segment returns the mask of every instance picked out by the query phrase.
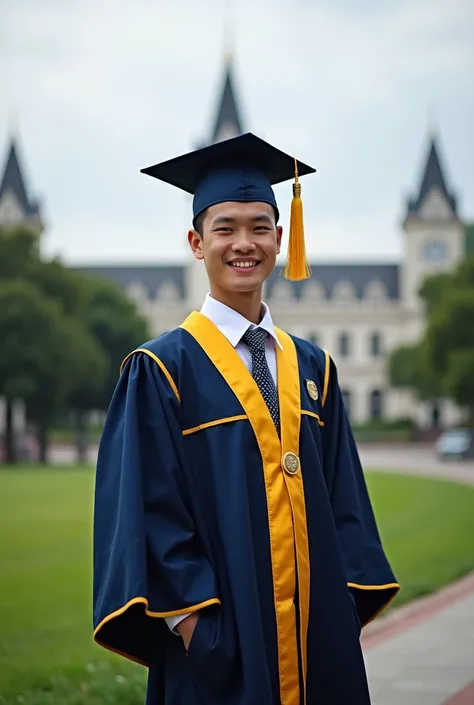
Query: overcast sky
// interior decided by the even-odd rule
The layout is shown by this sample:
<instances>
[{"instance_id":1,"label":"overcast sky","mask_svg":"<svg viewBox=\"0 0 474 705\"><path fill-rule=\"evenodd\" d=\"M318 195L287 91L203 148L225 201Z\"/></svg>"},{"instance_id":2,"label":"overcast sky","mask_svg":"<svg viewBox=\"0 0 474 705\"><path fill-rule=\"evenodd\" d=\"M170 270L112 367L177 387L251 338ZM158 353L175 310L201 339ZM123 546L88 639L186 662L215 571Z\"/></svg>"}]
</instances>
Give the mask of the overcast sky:
<instances>
[{"instance_id":1,"label":"overcast sky","mask_svg":"<svg viewBox=\"0 0 474 705\"><path fill-rule=\"evenodd\" d=\"M19 136L22 160L30 191L41 198L47 226L45 249L73 263L175 261L187 257L186 234L190 219L190 200L172 188L138 172L143 167L193 149L198 141L208 139L222 77L227 18L232 15L236 85L246 128L314 166L318 172L302 181L308 247L312 260L393 260L401 254L403 243L400 225L406 195L416 190L425 158L430 122L438 129L442 159L449 182L459 194L461 215L474 220L474 0L234 0L231 9L227 0L113 0L0 0L0 143L2 163L13 122ZM284 227L288 220L291 184L276 187Z\"/></svg>"}]
</instances>

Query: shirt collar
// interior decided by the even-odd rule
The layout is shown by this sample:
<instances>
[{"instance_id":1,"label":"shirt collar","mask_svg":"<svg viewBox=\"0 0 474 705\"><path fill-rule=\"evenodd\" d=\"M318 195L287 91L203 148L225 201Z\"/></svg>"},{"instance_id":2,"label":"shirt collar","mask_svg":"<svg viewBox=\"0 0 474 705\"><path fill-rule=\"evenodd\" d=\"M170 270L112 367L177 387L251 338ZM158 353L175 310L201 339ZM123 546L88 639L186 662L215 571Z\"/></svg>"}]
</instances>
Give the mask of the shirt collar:
<instances>
[{"instance_id":1,"label":"shirt collar","mask_svg":"<svg viewBox=\"0 0 474 705\"><path fill-rule=\"evenodd\" d=\"M210 319L231 344L235 348L245 333L250 328L256 328L257 326L233 309L215 299L208 293L201 309L201 313ZM271 338L273 343L282 349L282 347L277 337L270 312L268 307L264 302L262 305L264 314L258 327L266 331Z\"/></svg>"}]
</instances>

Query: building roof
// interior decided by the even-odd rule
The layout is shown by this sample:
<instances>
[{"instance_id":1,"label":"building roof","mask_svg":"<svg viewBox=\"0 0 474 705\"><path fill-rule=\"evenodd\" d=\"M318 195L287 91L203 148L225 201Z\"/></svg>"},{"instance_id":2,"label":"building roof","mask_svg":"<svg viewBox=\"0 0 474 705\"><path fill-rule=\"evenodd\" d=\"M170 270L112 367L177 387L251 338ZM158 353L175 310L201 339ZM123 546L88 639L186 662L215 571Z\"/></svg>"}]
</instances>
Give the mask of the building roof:
<instances>
[{"instance_id":1,"label":"building roof","mask_svg":"<svg viewBox=\"0 0 474 705\"><path fill-rule=\"evenodd\" d=\"M397 300L399 296L399 265L394 263L384 264L333 263L335 264L321 264L311 265L312 274L311 279L294 282L290 282L283 279L284 266L277 266L272 273L267 282L267 290L270 297L275 286L282 281L291 286L296 299L302 298L305 288L310 282L319 284L322 288L325 298L331 299L335 294L336 285L349 284L353 291L356 298L361 299L367 294L368 288L372 285L381 286L388 300Z\"/></svg>"},{"instance_id":2,"label":"building roof","mask_svg":"<svg viewBox=\"0 0 474 705\"><path fill-rule=\"evenodd\" d=\"M408 201L408 214L418 214L423 202L430 191L434 188L438 189L443 195L451 207L454 215L457 215L457 204L455 195L448 190L439 155L439 146L438 148L436 137L432 136L429 145L428 154L420 186L417 197Z\"/></svg>"},{"instance_id":3,"label":"building roof","mask_svg":"<svg viewBox=\"0 0 474 705\"><path fill-rule=\"evenodd\" d=\"M29 199L25 185L25 183L20 166L18 155L18 151L14 140L12 140L10 146L0 187L0 201L6 192L12 192L18 201L25 215L31 217L39 216L39 208L38 203Z\"/></svg>"},{"instance_id":4,"label":"building roof","mask_svg":"<svg viewBox=\"0 0 474 705\"><path fill-rule=\"evenodd\" d=\"M158 291L162 287L168 285L175 287L179 294L180 299L186 299L186 267L182 265L158 265L90 265L76 266L72 268L91 274L99 276L112 280L125 290L136 284L143 286L149 299L155 299Z\"/></svg>"}]
</instances>

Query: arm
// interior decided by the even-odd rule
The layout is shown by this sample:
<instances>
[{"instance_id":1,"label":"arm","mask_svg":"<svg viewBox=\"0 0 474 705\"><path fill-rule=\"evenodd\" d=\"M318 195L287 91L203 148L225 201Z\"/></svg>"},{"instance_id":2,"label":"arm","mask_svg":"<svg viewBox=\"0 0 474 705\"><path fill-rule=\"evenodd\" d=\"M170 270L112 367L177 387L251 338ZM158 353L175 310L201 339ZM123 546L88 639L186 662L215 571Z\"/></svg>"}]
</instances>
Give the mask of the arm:
<instances>
[{"instance_id":1,"label":"arm","mask_svg":"<svg viewBox=\"0 0 474 705\"><path fill-rule=\"evenodd\" d=\"M182 469L181 446L181 432L177 419L180 403L158 365L144 353L132 355L125 365L110 405L100 447L97 468L94 517L94 639L103 646L146 665L165 637L165 619L196 612L207 605L219 603L214 572L203 552L194 525L191 512L192 502ZM192 620L186 623L184 637L192 624Z\"/></svg>"},{"instance_id":2,"label":"arm","mask_svg":"<svg viewBox=\"0 0 474 705\"><path fill-rule=\"evenodd\" d=\"M328 380L327 395L324 406L324 469L345 570L347 583L354 601L362 626L376 617L401 589L394 576L382 546L356 445L345 410L334 362L329 358L327 362L329 375Z\"/></svg>"}]
</instances>

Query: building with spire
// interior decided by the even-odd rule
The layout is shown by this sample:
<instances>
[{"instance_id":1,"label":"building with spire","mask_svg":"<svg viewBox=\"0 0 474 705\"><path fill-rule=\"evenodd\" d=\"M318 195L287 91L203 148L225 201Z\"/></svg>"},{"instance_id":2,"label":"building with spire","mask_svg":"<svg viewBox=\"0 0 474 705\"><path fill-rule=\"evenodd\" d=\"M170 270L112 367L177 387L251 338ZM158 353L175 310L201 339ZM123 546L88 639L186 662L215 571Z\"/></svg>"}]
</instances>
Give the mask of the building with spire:
<instances>
[{"instance_id":1,"label":"building with spire","mask_svg":"<svg viewBox=\"0 0 474 705\"><path fill-rule=\"evenodd\" d=\"M0 226L16 226L23 225L30 228L40 237L44 226L41 218L39 202L32 200L27 191L25 178L20 165L18 146L15 139L11 139L0 185Z\"/></svg>"},{"instance_id":2,"label":"building with spire","mask_svg":"<svg viewBox=\"0 0 474 705\"><path fill-rule=\"evenodd\" d=\"M468 250L474 251L474 232L461 221L456 197L450 187L440 155L440 144L437 136L430 134L418 189L404 205L403 232L403 254L399 263L322 264L312 263L312 279L292 283L280 276L282 267L278 266L266 283L264 295L271 308L276 324L294 334L311 340L329 351L337 364L342 391L350 419L357 424L373 419L414 418L421 426L448 425L457 421L460 412L444 399L430 404L417 402L408 391L390 389L387 373L387 353L401 344L414 342L421 336L425 321L418 290L424 278L429 275L454 269ZM191 310L200 308L208 287L205 266L190 256L182 265L132 265L88 266L81 269L113 280L121 286L150 322L153 335L158 335L180 324ZM204 145L237 136L248 129L240 108L232 58L227 55L214 117ZM18 162L15 145L11 144L0 192L0 219L10 221L21 218L41 223L37 206L28 199Z\"/></svg>"},{"instance_id":3,"label":"building with spire","mask_svg":"<svg viewBox=\"0 0 474 705\"><path fill-rule=\"evenodd\" d=\"M233 60L231 52L226 57L223 77L223 81L218 104L215 113L215 118L211 133L210 144L215 143L235 137L243 133L243 123L236 96Z\"/></svg>"}]
</instances>

